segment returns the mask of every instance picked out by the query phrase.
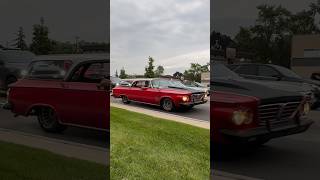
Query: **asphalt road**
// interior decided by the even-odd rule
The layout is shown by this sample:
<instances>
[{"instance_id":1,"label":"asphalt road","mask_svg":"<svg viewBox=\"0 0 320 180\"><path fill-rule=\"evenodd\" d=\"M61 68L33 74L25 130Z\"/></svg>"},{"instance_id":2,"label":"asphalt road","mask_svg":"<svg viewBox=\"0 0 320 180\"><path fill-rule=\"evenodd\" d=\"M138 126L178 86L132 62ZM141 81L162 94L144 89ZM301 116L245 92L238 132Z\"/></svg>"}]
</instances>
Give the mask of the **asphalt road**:
<instances>
[{"instance_id":1,"label":"asphalt road","mask_svg":"<svg viewBox=\"0 0 320 180\"><path fill-rule=\"evenodd\" d=\"M62 140L75 142L90 145L106 148L109 148L109 133L98 131L81 128L69 127L62 133L58 134L54 134L45 132L41 129L39 125L36 117L14 117L10 111L4 110L0 108L0 128L15 130L26 133L47 137L54 138ZM4 101L4 100L0 98L0 103Z\"/></svg>"},{"instance_id":2,"label":"asphalt road","mask_svg":"<svg viewBox=\"0 0 320 180\"><path fill-rule=\"evenodd\" d=\"M244 149L232 149L224 148L221 154L216 153L212 156L214 167L214 169L256 178L275 180L285 180L283 179L298 180L304 179L311 180L315 180L319 179L320 173L320 111L314 111L309 115L315 122L309 130L304 133L275 139L265 145L258 148ZM213 150L218 148L213 146Z\"/></svg>"},{"instance_id":3,"label":"asphalt road","mask_svg":"<svg viewBox=\"0 0 320 180\"><path fill-rule=\"evenodd\" d=\"M190 110L186 111L182 111L170 112L172 114L186 117L196 119L207 121L210 121L210 102L208 101L207 103L195 106ZM149 105L139 103L131 102L131 103L127 105L132 106L144 108L156 111L165 112L160 107ZM118 103L122 104L121 99L117 99L112 97L110 99L111 103Z\"/></svg>"}]
</instances>

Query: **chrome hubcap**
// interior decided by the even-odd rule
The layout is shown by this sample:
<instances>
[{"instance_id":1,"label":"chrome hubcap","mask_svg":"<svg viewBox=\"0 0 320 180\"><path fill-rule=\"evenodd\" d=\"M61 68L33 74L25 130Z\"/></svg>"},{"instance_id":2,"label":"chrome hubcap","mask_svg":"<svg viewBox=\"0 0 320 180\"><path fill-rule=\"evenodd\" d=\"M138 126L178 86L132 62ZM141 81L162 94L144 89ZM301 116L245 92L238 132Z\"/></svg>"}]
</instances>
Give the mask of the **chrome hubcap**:
<instances>
[{"instance_id":1,"label":"chrome hubcap","mask_svg":"<svg viewBox=\"0 0 320 180\"><path fill-rule=\"evenodd\" d=\"M44 126L42 127L49 128L55 123L56 118L55 114L52 110L48 109L43 109L41 112L40 120L42 125Z\"/></svg>"},{"instance_id":2,"label":"chrome hubcap","mask_svg":"<svg viewBox=\"0 0 320 180\"><path fill-rule=\"evenodd\" d=\"M163 103L163 108L168 111L170 111L172 108L172 102L169 100L165 100Z\"/></svg>"}]
</instances>

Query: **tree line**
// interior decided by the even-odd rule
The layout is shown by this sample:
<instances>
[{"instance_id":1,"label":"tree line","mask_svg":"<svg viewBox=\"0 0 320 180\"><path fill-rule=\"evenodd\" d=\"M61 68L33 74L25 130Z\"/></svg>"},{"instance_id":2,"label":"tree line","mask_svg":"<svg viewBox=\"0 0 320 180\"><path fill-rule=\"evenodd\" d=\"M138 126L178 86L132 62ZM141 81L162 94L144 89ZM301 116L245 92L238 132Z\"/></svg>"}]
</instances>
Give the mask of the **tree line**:
<instances>
[{"instance_id":1,"label":"tree line","mask_svg":"<svg viewBox=\"0 0 320 180\"><path fill-rule=\"evenodd\" d=\"M110 46L109 44L105 43L92 42L88 42L81 40L80 42L80 37L75 37L75 42L62 42L55 40L49 38L49 30L48 26L46 26L44 18L42 17L39 24L33 24L32 41L29 47L26 41L26 36L23 27L19 27L18 31L12 45L15 48L22 50L29 50L37 55L58 54L72 54L83 53L87 51L102 51L109 52Z\"/></svg>"},{"instance_id":2,"label":"tree line","mask_svg":"<svg viewBox=\"0 0 320 180\"><path fill-rule=\"evenodd\" d=\"M320 0L315 3L311 3L307 9L294 13L281 6L270 5L264 4L257 7L258 12L258 16L253 26L241 27L238 33L233 38L215 31L211 32L211 48L224 50L229 47L235 48L239 51L249 52L253 54L253 62L268 63L272 63L288 67L290 66L291 50L292 37L295 35L312 34L320 34L319 24L316 20L316 16L320 14Z\"/></svg>"},{"instance_id":3,"label":"tree line","mask_svg":"<svg viewBox=\"0 0 320 180\"><path fill-rule=\"evenodd\" d=\"M171 76L174 78L182 80L183 79L191 81L200 82L201 82L201 74L209 71L210 64L208 63L204 65L202 65L198 63L191 63L191 65L189 69L185 70L184 74L180 72L176 72ZM155 78L163 76L165 71L164 67L160 65L155 68L154 63L155 62L154 58L153 58L149 56L148 59L147 65L145 68L145 72L143 76L145 78ZM124 68L123 67L120 71L120 75L116 69L115 76L124 79L128 78L129 76Z\"/></svg>"}]
</instances>

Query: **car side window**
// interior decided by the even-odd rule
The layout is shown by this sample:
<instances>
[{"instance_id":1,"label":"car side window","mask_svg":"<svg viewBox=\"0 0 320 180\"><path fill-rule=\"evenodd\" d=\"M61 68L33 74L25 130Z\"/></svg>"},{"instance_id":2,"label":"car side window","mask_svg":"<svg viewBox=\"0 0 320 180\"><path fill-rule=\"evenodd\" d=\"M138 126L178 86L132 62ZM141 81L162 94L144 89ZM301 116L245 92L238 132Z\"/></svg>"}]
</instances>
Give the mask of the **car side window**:
<instances>
[{"instance_id":1,"label":"car side window","mask_svg":"<svg viewBox=\"0 0 320 180\"><path fill-rule=\"evenodd\" d=\"M133 87L141 88L142 86L142 82L140 81L135 81L132 86Z\"/></svg>"},{"instance_id":2,"label":"car side window","mask_svg":"<svg viewBox=\"0 0 320 180\"><path fill-rule=\"evenodd\" d=\"M256 66L252 65L243 65L239 66L237 69L236 67L234 71L239 74L250 75L257 75L257 70Z\"/></svg>"},{"instance_id":3,"label":"car side window","mask_svg":"<svg viewBox=\"0 0 320 180\"><path fill-rule=\"evenodd\" d=\"M279 73L277 71L270 67L266 66L259 66L258 75L260 76L271 77L275 77L279 76Z\"/></svg>"},{"instance_id":4,"label":"car side window","mask_svg":"<svg viewBox=\"0 0 320 180\"><path fill-rule=\"evenodd\" d=\"M108 78L109 74L107 63L93 63L91 64L87 64L83 65L76 70L72 76L71 81L76 82L96 83L99 83L103 80Z\"/></svg>"},{"instance_id":5,"label":"car side window","mask_svg":"<svg viewBox=\"0 0 320 180\"><path fill-rule=\"evenodd\" d=\"M160 81L158 80L153 80L152 82L152 86L155 88L159 88L160 86Z\"/></svg>"}]
</instances>

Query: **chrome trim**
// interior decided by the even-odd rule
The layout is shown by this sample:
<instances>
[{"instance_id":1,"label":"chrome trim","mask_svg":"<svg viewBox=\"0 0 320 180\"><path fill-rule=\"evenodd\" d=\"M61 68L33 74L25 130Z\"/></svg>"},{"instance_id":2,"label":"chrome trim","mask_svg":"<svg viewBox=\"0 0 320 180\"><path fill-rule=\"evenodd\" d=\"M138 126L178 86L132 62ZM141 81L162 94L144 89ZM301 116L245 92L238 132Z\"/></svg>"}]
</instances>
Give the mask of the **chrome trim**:
<instances>
[{"instance_id":1,"label":"chrome trim","mask_svg":"<svg viewBox=\"0 0 320 180\"><path fill-rule=\"evenodd\" d=\"M283 124L294 122L293 119L296 114L303 103L302 101L300 102L293 102L281 103L277 103L262 105L258 107L258 120L259 118L258 126L261 127L267 126L269 128Z\"/></svg>"},{"instance_id":2,"label":"chrome trim","mask_svg":"<svg viewBox=\"0 0 320 180\"><path fill-rule=\"evenodd\" d=\"M89 126L77 125L78 124L69 123L65 123L59 122L63 125L75 127L83 128L95 130L108 132L111 130L101 128L97 128Z\"/></svg>"}]
</instances>

